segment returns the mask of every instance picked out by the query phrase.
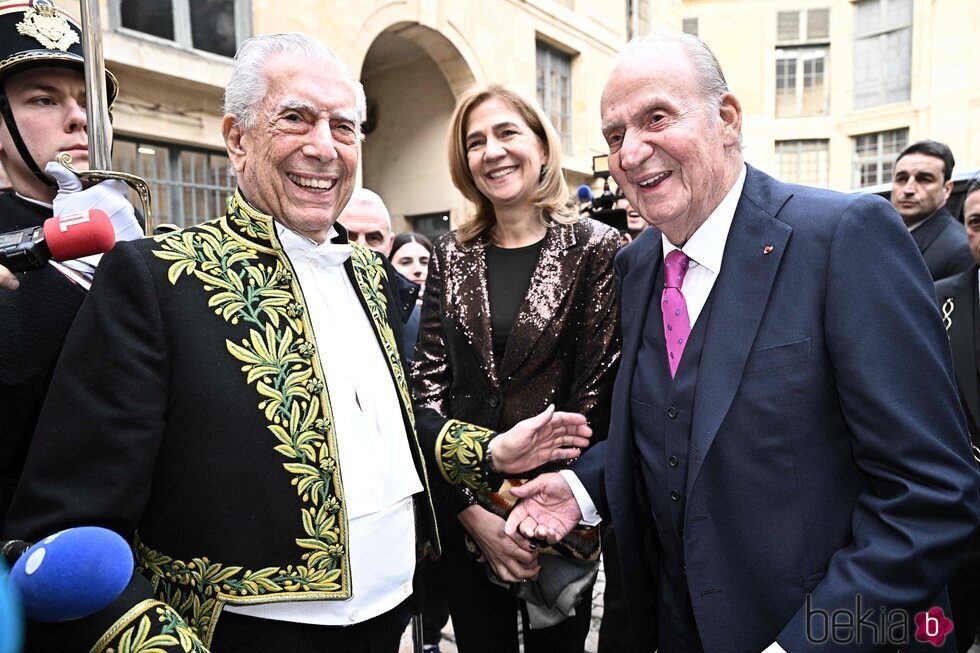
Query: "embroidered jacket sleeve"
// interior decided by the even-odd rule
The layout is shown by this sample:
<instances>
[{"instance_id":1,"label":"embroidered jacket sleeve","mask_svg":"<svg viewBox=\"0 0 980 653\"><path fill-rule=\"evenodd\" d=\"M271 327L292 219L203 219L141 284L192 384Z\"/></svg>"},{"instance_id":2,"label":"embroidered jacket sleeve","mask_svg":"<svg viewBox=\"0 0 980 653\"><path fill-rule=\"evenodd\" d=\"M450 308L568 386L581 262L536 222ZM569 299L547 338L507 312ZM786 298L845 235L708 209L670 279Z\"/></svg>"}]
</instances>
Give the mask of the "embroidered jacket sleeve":
<instances>
[{"instance_id":1,"label":"embroidered jacket sleeve","mask_svg":"<svg viewBox=\"0 0 980 653\"><path fill-rule=\"evenodd\" d=\"M452 374L442 318L442 304L445 294L444 280L445 252L440 241L435 247L430 263L420 319L418 346L412 368L413 395L418 433L424 450L433 469L438 469L446 481L459 487L485 491L490 491L490 474L481 468L487 445L496 434L493 430L446 417ZM450 491L452 504L461 509L476 502L471 493L457 490Z\"/></svg>"}]
</instances>

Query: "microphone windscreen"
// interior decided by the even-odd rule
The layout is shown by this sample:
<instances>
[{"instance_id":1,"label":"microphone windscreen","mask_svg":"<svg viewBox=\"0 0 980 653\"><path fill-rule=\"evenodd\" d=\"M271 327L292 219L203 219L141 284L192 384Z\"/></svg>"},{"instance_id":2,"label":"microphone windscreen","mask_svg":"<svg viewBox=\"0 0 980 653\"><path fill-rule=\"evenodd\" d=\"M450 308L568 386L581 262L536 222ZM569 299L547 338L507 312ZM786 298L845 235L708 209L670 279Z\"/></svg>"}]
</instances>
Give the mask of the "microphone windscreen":
<instances>
[{"instance_id":1,"label":"microphone windscreen","mask_svg":"<svg viewBox=\"0 0 980 653\"><path fill-rule=\"evenodd\" d=\"M11 585L7 568L3 560L0 560L0 653L21 653L22 646L23 619L16 593Z\"/></svg>"},{"instance_id":2,"label":"microphone windscreen","mask_svg":"<svg viewBox=\"0 0 980 653\"><path fill-rule=\"evenodd\" d=\"M97 527L79 527L62 531L46 538L31 547L14 565L10 574L11 585L16 589L26 617L31 620L44 623L67 621L86 617L104 608L117 598L127 586L132 576L134 565L131 549L123 538L111 530Z\"/></svg>"},{"instance_id":3,"label":"microphone windscreen","mask_svg":"<svg viewBox=\"0 0 980 653\"><path fill-rule=\"evenodd\" d=\"M97 209L91 209L53 217L46 220L43 226L44 237L53 261L65 261L106 252L112 248L115 242L115 233L110 220L104 211Z\"/></svg>"},{"instance_id":4,"label":"microphone windscreen","mask_svg":"<svg viewBox=\"0 0 980 653\"><path fill-rule=\"evenodd\" d=\"M589 186L583 184L578 187L577 192L577 196L580 202L585 202L593 200L593 194Z\"/></svg>"}]
</instances>

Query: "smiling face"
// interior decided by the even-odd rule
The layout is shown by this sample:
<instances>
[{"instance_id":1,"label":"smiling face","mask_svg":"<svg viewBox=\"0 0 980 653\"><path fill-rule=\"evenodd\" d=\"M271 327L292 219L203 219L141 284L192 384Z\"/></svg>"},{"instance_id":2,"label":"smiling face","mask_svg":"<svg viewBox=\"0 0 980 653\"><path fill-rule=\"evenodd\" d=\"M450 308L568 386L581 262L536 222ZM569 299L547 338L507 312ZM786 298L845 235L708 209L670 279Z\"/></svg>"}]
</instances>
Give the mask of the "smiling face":
<instances>
[{"instance_id":1,"label":"smiling face","mask_svg":"<svg viewBox=\"0 0 980 653\"><path fill-rule=\"evenodd\" d=\"M465 125L465 146L469 171L479 191L489 200L496 210L519 207L531 208L533 195L538 188L545 156L544 145L519 114L510 104L498 98L492 98L477 105L470 112Z\"/></svg>"},{"instance_id":2,"label":"smiling face","mask_svg":"<svg viewBox=\"0 0 980 653\"><path fill-rule=\"evenodd\" d=\"M74 166L82 170L88 170L88 149L84 78L79 70L57 67L40 67L11 75L3 83L19 131L33 159L42 170L48 162L55 161L58 154L63 151L71 154ZM32 173L13 143L5 123L0 123L0 160L9 177L14 189L25 196L42 201L50 201L54 196L54 190L43 183Z\"/></svg>"},{"instance_id":3,"label":"smiling face","mask_svg":"<svg viewBox=\"0 0 980 653\"><path fill-rule=\"evenodd\" d=\"M352 194L358 158L359 136L355 89L345 71L334 61L304 59L281 54L269 58L264 67L267 89L252 126L246 127L236 124L236 116L225 115L222 126L227 148L243 194L258 209L273 216L285 226L318 242L324 242L328 231Z\"/></svg>"},{"instance_id":4,"label":"smiling face","mask_svg":"<svg viewBox=\"0 0 980 653\"><path fill-rule=\"evenodd\" d=\"M736 180L742 165L738 144L742 113L737 100L729 93L720 98L720 108L701 97L694 67L681 45L675 42L659 42L646 45L615 68L603 92L601 106L603 133L610 149L609 166L612 175L630 203L647 222L661 229L675 245L683 244L719 204Z\"/></svg>"},{"instance_id":5,"label":"smiling face","mask_svg":"<svg viewBox=\"0 0 980 653\"><path fill-rule=\"evenodd\" d=\"M921 153L911 153L898 160L895 165L891 201L907 225L912 225L929 217L945 204L953 187L953 181L944 182L944 172L945 164L941 158Z\"/></svg>"}]
</instances>

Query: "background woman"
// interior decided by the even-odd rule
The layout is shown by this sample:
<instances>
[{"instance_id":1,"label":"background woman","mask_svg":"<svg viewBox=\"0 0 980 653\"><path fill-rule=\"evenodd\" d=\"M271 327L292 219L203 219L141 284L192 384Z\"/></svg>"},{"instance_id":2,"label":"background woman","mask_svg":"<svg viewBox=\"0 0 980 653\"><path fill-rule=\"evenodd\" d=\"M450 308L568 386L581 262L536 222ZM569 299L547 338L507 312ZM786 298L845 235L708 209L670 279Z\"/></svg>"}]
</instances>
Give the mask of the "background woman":
<instances>
[{"instance_id":1,"label":"background woman","mask_svg":"<svg viewBox=\"0 0 980 653\"><path fill-rule=\"evenodd\" d=\"M558 410L584 414L599 437L605 434L609 396L619 353L612 262L619 245L619 232L592 220L577 218L562 174L560 138L535 101L512 87L493 84L469 91L460 98L450 124L449 157L453 183L475 206L475 214L457 230L437 239L431 258L413 374L418 429L423 439L436 444L437 463L446 478L462 484L461 472L448 471L462 460L509 472L528 472L505 460L506 438L495 448L495 436L554 404ZM549 627L530 629L528 605L514 597L523 580L534 578L541 569L538 551L522 550L503 534L504 519L484 507L506 505L500 478L473 473L464 482L484 490L464 495L446 483L440 518L447 586L454 629L461 653L518 651L516 612L523 616L524 651L582 651L590 623L591 587L586 587L573 616ZM505 586L488 581L487 564L494 574Z\"/></svg>"},{"instance_id":2,"label":"background woman","mask_svg":"<svg viewBox=\"0 0 980 653\"><path fill-rule=\"evenodd\" d=\"M405 232L397 235L393 238L390 260L396 271L409 280L421 287L417 304L407 320L403 334L405 347L407 366L413 362L419 327L420 314L421 306L432 248L432 244L426 236L413 232Z\"/></svg>"}]
</instances>

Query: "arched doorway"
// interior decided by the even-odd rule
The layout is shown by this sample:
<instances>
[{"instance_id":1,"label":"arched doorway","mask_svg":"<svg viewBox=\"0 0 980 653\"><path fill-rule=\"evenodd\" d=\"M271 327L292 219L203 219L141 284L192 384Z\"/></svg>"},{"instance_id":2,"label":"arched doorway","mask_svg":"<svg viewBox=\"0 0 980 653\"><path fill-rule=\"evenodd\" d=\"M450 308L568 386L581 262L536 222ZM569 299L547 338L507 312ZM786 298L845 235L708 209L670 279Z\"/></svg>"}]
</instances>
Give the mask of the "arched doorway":
<instances>
[{"instance_id":1,"label":"arched doorway","mask_svg":"<svg viewBox=\"0 0 980 653\"><path fill-rule=\"evenodd\" d=\"M463 200L452 185L447 163L445 139L447 126L458 94L473 83L474 77L460 54L445 36L430 28L414 23L400 23L389 28L377 36L366 54L360 77L368 97L368 111L362 160L363 185L380 194L391 212L395 231L417 230L431 236L449 230L449 216L463 209Z\"/></svg>"}]
</instances>

